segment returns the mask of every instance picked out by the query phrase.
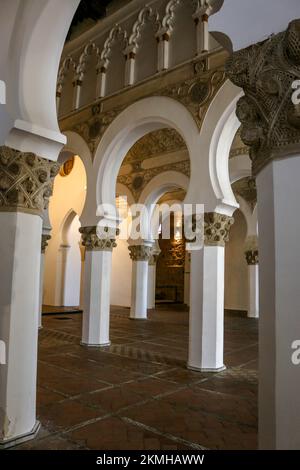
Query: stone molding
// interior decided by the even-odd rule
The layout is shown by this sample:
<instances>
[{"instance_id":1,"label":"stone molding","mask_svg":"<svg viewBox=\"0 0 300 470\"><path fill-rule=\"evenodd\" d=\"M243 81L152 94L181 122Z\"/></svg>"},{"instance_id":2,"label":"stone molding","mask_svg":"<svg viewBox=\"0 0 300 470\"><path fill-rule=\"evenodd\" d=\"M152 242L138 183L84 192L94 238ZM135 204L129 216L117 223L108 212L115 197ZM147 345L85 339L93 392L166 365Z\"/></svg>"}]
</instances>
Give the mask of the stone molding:
<instances>
[{"instance_id":1,"label":"stone molding","mask_svg":"<svg viewBox=\"0 0 300 470\"><path fill-rule=\"evenodd\" d=\"M42 216L43 211L47 208L53 189L53 182L60 169L60 165L55 162L44 159L32 153L24 152L19 151L6 146L0 146L0 212L21 212L34 214Z\"/></svg>"},{"instance_id":2,"label":"stone molding","mask_svg":"<svg viewBox=\"0 0 300 470\"><path fill-rule=\"evenodd\" d=\"M152 255L152 248L151 246L143 245L137 245L133 246L129 246L130 258L134 261L147 261L149 262Z\"/></svg>"},{"instance_id":3,"label":"stone molding","mask_svg":"<svg viewBox=\"0 0 300 470\"><path fill-rule=\"evenodd\" d=\"M103 237L99 238L98 233L98 226L92 226L90 227L83 227L78 230L82 236L82 245L85 247L86 251L112 251L117 245L115 238L116 235L118 235L118 230L114 230L114 237L111 230L107 227L104 228L103 233ZM104 235L107 234L107 236Z\"/></svg>"},{"instance_id":4,"label":"stone molding","mask_svg":"<svg viewBox=\"0 0 300 470\"><path fill-rule=\"evenodd\" d=\"M213 213L204 213L204 242L205 246L219 246L224 247L225 243L229 241L229 235L230 229L234 222L234 218L229 216L217 213L211 212Z\"/></svg>"},{"instance_id":5,"label":"stone molding","mask_svg":"<svg viewBox=\"0 0 300 470\"><path fill-rule=\"evenodd\" d=\"M272 159L288 156L299 152L300 146L300 107L293 104L292 99L293 90L292 86L293 82L300 79L300 18L291 22L286 31L272 36L263 42L234 53L227 62L226 71L228 78L236 85L243 89L245 94L237 103L237 115L242 124L241 137L243 142L250 147L250 155L253 165L253 175L257 175Z\"/></svg>"},{"instance_id":6,"label":"stone molding","mask_svg":"<svg viewBox=\"0 0 300 470\"><path fill-rule=\"evenodd\" d=\"M42 234L41 243L41 253L44 254L45 254L46 250L47 246L48 248L48 243L50 240L51 239L51 235L47 234Z\"/></svg>"}]
</instances>

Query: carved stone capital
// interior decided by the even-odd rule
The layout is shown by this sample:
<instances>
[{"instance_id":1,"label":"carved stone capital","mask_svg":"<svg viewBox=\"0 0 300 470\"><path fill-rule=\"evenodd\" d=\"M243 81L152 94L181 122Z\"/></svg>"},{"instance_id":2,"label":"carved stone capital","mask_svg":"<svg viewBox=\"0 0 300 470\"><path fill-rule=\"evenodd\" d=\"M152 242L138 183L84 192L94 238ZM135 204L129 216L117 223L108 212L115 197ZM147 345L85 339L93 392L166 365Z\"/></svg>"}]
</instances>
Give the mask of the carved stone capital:
<instances>
[{"instance_id":1,"label":"carved stone capital","mask_svg":"<svg viewBox=\"0 0 300 470\"><path fill-rule=\"evenodd\" d=\"M258 239L256 235L254 235L248 237L245 244L245 254L246 260L248 265L256 265L259 263L258 254Z\"/></svg>"},{"instance_id":2,"label":"carved stone capital","mask_svg":"<svg viewBox=\"0 0 300 470\"><path fill-rule=\"evenodd\" d=\"M263 42L234 53L226 64L226 72L229 79L244 90L245 94L239 101L237 105L237 115L242 124L241 137L244 143L250 147L250 157L253 163L253 174L257 175L267 163L276 158L288 156L300 152L300 105L293 105L292 98L293 91L292 83L300 78L300 19L291 22L286 32L272 36Z\"/></svg>"},{"instance_id":3,"label":"carved stone capital","mask_svg":"<svg viewBox=\"0 0 300 470\"><path fill-rule=\"evenodd\" d=\"M233 218L226 215L221 214L212 212L214 213L204 213L204 234L205 246L223 246L224 248L226 242L229 241L229 233L230 229L234 222Z\"/></svg>"},{"instance_id":4,"label":"carved stone capital","mask_svg":"<svg viewBox=\"0 0 300 470\"><path fill-rule=\"evenodd\" d=\"M248 265L255 265L259 264L258 254L258 250L249 250L245 252L245 254L246 260Z\"/></svg>"},{"instance_id":5,"label":"carved stone capital","mask_svg":"<svg viewBox=\"0 0 300 470\"><path fill-rule=\"evenodd\" d=\"M112 237L112 232L108 229L103 231L103 237L101 233L101 239L99 236L98 226L93 226L91 227L83 227L79 229L79 230L82 235L82 244L86 249L88 251L112 251L117 245L116 240L115 242L115 237ZM115 235L118 235L117 231L115 231ZM104 235L107 232L107 236Z\"/></svg>"},{"instance_id":6,"label":"carved stone capital","mask_svg":"<svg viewBox=\"0 0 300 470\"><path fill-rule=\"evenodd\" d=\"M155 266L157 262L159 255L160 254L151 254L149 261L149 266Z\"/></svg>"},{"instance_id":7,"label":"carved stone capital","mask_svg":"<svg viewBox=\"0 0 300 470\"><path fill-rule=\"evenodd\" d=\"M48 243L51 238L52 237L48 234L42 234L41 245L41 253L44 254L45 254L46 248L48 247Z\"/></svg>"},{"instance_id":8,"label":"carved stone capital","mask_svg":"<svg viewBox=\"0 0 300 470\"><path fill-rule=\"evenodd\" d=\"M55 162L44 159L32 153L24 153L6 146L0 146L0 211L15 212L22 212L42 215L42 212L47 208L53 189L53 181L59 170L60 166Z\"/></svg>"},{"instance_id":9,"label":"carved stone capital","mask_svg":"<svg viewBox=\"0 0 300 470\"><path fill-rule=\"evenodd\" d=\"M134 261L149 261L151 257L152 252L152 248L151 246L143 245L138 245L134 246L129 246L130 258Z\"/></svg>"}]
</instances>

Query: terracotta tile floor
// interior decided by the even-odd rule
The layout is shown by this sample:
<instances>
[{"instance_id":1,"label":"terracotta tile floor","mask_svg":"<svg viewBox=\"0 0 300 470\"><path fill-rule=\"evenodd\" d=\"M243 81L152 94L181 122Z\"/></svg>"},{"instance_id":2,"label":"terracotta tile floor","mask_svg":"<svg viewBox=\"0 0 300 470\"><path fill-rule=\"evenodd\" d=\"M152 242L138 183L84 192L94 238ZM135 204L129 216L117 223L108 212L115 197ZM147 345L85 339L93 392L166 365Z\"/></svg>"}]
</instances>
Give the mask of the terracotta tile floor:
<instances>
[{"instance_id":1,"label":"terracotta tile floor","mask_svg":"<svg viewBox=\"0 0 300 470\"><path fill-rule=\"evenodd\" d=\"M257 442L257 321L227 313L225 321L225 362L228 367L226 371L216 374L204 374L188 371L185 367L187 356L188 332L188 313L179 308L167 306L150 312L148 322L129 321L127 309L112 308L111 321L111 346L103 349L89 349L80 346L81 314L43 316L44 327L39 336L38 391L38 417L43 427L35 440L21 445L16 449L79 449L122 450L135 449L158 450L195 449L256 449Z\"/></svg>"}]
</instances>

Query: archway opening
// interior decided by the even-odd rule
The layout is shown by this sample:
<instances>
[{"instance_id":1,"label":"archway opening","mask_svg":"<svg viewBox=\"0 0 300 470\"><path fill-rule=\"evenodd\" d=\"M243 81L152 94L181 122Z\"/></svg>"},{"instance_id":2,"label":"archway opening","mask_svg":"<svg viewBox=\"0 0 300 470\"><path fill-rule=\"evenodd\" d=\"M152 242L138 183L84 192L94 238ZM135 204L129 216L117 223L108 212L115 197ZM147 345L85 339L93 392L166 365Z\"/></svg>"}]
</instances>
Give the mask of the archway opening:
<instances>
[{"instance_id":1,"label":"archway opening","mask_svg":"<svg viewBox=\"0 0 300 470\"><path fill-rule=\"evenodd\" d=\"M150 225L155 205L176 203L180 206L185 198L189 183L190 167L189 154L185 142L175 129L164 128L146 134L138 140L134 144L127 153L122 163L117 177L116 192L116 204L121 221L120 228L121 235L117 240L117 247L113 252L111 295L111 302L113 306L131 307L132 299L132 262L129 251L129 243L133 244L129 230L124 238L124 226L128 229L132 220L132 210L133 204L139 204L148 209L147 213L149 228L147 239L152 239L152 249L156 254L149 260L148 283L148 309L154 309L156 300L173 299L175 304L184 304L185 243L176 236L174 222L174 214L171 214L171 237L167 240L162 240L161 234L152 232ZM159 263L159 276L157 281L157 267ZM173 280L169 279L172 272ZM163 257L163 261L158 261ZM168 264L167 270L164 268Z\"/></svg>"},{"instance_id":2,"label":"archway opening","mask_svg":"<svg viewBox=\"0 0 300 470\"><path fill-rule=\"evenodd\" d=\"M44 222L44 227L51 236L45 254L45 264L43 288L43 311L47 313L63 311L78 311L82 305L83 263L84 252L79 231L81 225L79 219L85 203L87 186L87 179L85 167L80 157L69 151L60 153L59 161L61 165L60 171L55 179L53 193L48 210L48 224Z\"/></svg>"}]
</instances>

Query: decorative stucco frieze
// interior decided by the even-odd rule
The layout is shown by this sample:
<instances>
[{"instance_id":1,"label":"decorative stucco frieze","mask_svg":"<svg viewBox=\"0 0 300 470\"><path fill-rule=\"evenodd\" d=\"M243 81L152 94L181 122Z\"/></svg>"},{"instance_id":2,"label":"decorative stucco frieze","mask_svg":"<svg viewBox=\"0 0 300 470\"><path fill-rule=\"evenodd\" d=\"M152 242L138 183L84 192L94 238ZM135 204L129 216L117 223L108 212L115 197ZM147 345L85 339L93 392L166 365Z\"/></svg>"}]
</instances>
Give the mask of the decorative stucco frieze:
<instances>
[{"instance_id":1,"label":"decorative stucco frieze","mask_svg":"<svg viewBox=\"0 0 300 470\"><path fill-rule=\"evenodd\" d=\"M81 119L79 115L74 124L68 125L68 117L64 118L62 122L62 129L65 131L69 130L74 131L83 137L90 149L93 157L104 133L108 127L119 114L131 104L141 99L153 96L163 96L170 97L179 101L190 111L200 129L207 111L212 100L225 81L225 71L221 68L210 70L206 70L205 61L202 60L194 63L194 76L190 79L173 83L161 89L160 81L150 93L148 90L144 92L136 90L135 97L126 104L103 110L103 105L104 101L96 101L87 108L89 117L85 111ZM123 98L126 96L127 90L122 90L119 95Z\"/></svg>"},{"instance_id":2,"label":"decorative stucco frieze","mask_svg":"<svg viewBox=\"0 0 300 470\"><path fill-rule=\"evenodd\" d=\"M132 245L134 246L129 246L129 248L130 258L134 261L149 261L151 257L152 253L152 248L151 246L143 245Z\"/></svg>"},{"instance_id":3,"label":"decorative stucco frieze","mask_svg":"<svg viewBox=\"0 0 300 470\"><path fill-rule=\"evenodd\" d=\"M300 144L300 107L292 103L293 82L300 79L300 20L293 20L285 32L272 36L265 41L234 53L226 64L226 73L232 82L243 89L246 94L239 101L237 105L237 115L242 124L241 137L244 143L250 147L250 157L253 163L253 174L257 175L268 162L279 157L283 157L299 152Z\"/></svg>"},{"instance_id":4,"label":"decorative stucco frieze","mask_svg":"<svg viewBox=\"0 0 300 470\"><path fill-rule=\"evenodd\" d=\"M51 235L47 234L42 234L41 243L41 253L44 254L45 254L46 250L47 246L48 248L48 243L50 240L51 239Z\"/></svg>"},{"instance_id":5,"label":"decorative stucco frieze","mask_svg":"<svg viewBox=\"0 0 300 470\"><path fill-rule=\"evenodd\" d=\"M48 205L53 189L53 181L61 166L55 162L44 159L32 153L25 153L3 145L0 149L0 211L17 212L23 212L41 215Z\"/></svg>"},{"instance_id":6,"label":"decorative stucco frieze","mask_svg":"<svg viewBox=\"0 0 300 470\"><path fill-rule=\"evenodd\" d=\"M203 62L201 61L201 67L195 65L194 70L196 75L192 78L175 84L172 84L162 89L157 90L157 92L152 93L152 96L167 96L177 100L183 104L192 114L200 130L206 113L208 109L209 105L216 94L225 81L225 73L223 69L221 69L205 72L203 70Z\"/></svg>"},{"instance_id":7,"label":"decorative stucco frieze","mask_svg":"<svg viewBox=\"0 0 300 470\"><path fill-rule=\"evenodd\" d=\"M204 238L206 246L225 246L225 243L229 241L229 235L230 229L234 222L234 218L226 215L212 212L214 213L204 213Z\"/></svg>"},{"instance_id":8,"label":"decorative stucco frieze","mask_svg":"<svg viewBox=\"0 0 300 470\"><path fill-rule=\"evenodd\" d=\"M90 227L83 227L79 229L82 236L82 244L87 251L112 251L117 245L115 238L118 234L118 230L114 230L107 228L109 227L104 227L102 231L96 226Z\"/></svg>"}]
</instances>

